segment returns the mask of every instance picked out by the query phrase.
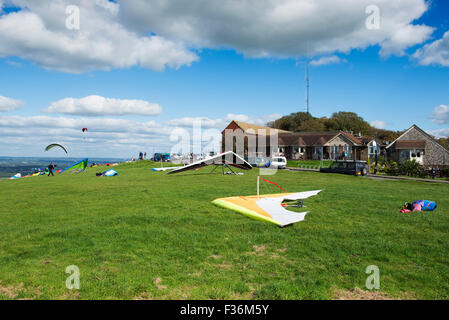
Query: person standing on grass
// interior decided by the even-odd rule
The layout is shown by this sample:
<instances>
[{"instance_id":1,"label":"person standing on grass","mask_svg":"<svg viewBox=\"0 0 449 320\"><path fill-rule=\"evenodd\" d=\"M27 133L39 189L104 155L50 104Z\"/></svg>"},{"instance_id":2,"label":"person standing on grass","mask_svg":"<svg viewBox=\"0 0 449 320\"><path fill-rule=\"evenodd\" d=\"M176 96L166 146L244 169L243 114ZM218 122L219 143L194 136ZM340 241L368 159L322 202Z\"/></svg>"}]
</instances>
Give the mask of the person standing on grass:
<instances>
[{"instance_id":1,"label":"person standing on grass","mask_svg":"<svg viewBox=\"0 0 449 320\"><path fill-rule=\"evenodd\" d=\"M55 167L52 162L51 162L48 167L49 172L48 176L50 176L50 173L53 177L54 175L53 171Z\"/></svg>"}]
</instances>

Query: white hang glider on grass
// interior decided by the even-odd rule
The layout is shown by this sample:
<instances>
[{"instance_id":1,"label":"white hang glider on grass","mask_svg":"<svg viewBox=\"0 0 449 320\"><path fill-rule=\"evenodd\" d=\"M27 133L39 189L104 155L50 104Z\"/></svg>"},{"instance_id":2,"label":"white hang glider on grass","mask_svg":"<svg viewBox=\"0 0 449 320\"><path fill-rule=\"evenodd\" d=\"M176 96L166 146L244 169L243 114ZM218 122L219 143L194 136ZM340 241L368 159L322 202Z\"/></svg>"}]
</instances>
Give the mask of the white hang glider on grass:
<instances>
[{"instance_id":1,"label":"white hang glider on grass","mask_svg":"<svg viewBox=\"0 0 449 320\"><path fill-rule=\"evenodd\" d=\"M251 196L238 196L216 199L212 203L220 207L236 211L253 219L272 223L281 227L284 227L297 222L303 221L308 212L296 212L285 209L287 207L295 207L299 208L303 207L301 200L314 196L321 192L321 190L310 191L294 193L287 193L282 189L285 193L275 194L259 195L259 179L258 177L257 191L257 195ZM298 202L300 205L292 205L291 202ZM264 179L264 181L274 184L281 189L278 185Z\"/></svg>"},{"instance_id":2,"label":"white hang glider on grass","mask_svg":"<svg viewBox=\"0 0 449 320\"><path fill-rule=\"evenodd\" d=\"M222 167L222 174L225 174L225 168L229 169L231 174L237 174L231 167L237 168L243 170L251 170L252 166L240 156L231 151L230 151L205 159L201 160L185 166L177 167L157 168L153 168L154 171L169 171L168 174L174 174L178 173L192 170L196 170L208 166L216 166L211 172L211 173L215 171L217 167Z\"/></svg>"}]
</instances>

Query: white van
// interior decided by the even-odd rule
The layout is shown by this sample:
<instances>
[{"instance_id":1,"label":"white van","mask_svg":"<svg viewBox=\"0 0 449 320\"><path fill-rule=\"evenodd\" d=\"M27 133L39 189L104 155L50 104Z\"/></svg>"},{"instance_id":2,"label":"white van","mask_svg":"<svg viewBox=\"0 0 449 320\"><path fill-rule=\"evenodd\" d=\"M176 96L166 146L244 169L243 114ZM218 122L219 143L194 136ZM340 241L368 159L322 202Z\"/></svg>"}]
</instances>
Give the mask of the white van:
<instances>
[{"instance_id":1,"label":"white van","mask_svg":"<svg viewBox=\"0 0 449 320\"><path fill-rule=\"evenodd\" d=\"M279 156L277 157L273 157L271 161L270 167L281 169L282 169L286 168L287 164L287 160L285 157L281 157Z\"/></svg>"}]
</instances>

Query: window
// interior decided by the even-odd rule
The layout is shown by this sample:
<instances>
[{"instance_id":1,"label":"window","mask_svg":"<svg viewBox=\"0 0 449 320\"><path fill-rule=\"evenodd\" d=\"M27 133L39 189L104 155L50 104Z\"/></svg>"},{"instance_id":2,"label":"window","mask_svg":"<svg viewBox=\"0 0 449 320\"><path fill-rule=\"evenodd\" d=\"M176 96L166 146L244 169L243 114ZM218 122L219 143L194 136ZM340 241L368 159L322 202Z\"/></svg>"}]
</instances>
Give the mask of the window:
<instances>
[{"instance_id":1,"label":"window","mask_svg":"<svg viewBox=\"0 0 449 320\"><path fill-rule=\"evenodd\" d=\"M314 152L316 155L317 153L320 158L321 158L322 154L322 147L314 147Z\"/></svg>"},{"instance_id":2,"label":"window","mask_svg":"<svg viewBox=\"0 0 449 320\"><path fill-rule=\"evenodd\" d=\"M400 158L401 160L405 160L410 159L410 150L401 150L400 153Z\"/></svg>"},{"instance_id":3,"label":"window","mask_svg":"<svg viewBox=\"0 0 449 320\"><path fill-rule=\"evenodd\" d=\"M379 149L376 147L371 146L369 149L369 153L372 154L374 154L379 153Z\"/></svg>"},{"instance_id":4,"label":"window","mask_svg":"<svg viewBox=\"0 0 449 320\"><path fill-rule=\"evenodd\" d=\"M348 158L352 158L352 148L350 146L346 145L345 145L343 149L346 154L346 155Z\"/></svg>"},{"instance_id":5,"label":"window","mask_svg":"<svg viewBox=\"0 0 449 320\"><path fill-rule=\"evenodd\" d=\"M354 162L350 162L352 163L348 163L347 166L348 169L355 169L356 165Z\"/></svg>"},{"instance_id":6,"label":"window","mask_svg":"<svg viewBox=\"0 0 449 320\"><path fill-rule=\"evenodd\" d=\"M338 154L338 147L336 146L330 146L330 153L331 153L330 155L331 159L335 159Z\"/></svg>"}]
</instances>

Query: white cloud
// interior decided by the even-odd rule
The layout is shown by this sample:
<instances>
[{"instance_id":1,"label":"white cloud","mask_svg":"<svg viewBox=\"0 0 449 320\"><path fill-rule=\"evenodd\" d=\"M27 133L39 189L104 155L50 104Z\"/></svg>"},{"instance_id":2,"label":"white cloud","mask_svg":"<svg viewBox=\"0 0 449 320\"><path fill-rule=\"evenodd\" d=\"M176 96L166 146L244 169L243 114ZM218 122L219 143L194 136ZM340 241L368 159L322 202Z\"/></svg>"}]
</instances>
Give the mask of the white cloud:
<instances>
[{"instance_id":1,"label":"white cloud","mask_svg":"<svg viewBox=\"0 0 449 320\"><path fill-rule=\"evenodd\" d=\"M345 63L348 61L344 59L341 59L340 57L333 55L334 56L329 56L318 58L320 59L312 60L310 63L310 65L315 66L319 66L332 64Z\"/></svg>"},{"instance_id":2,"label":"white cloud","mask_svg":"<svg viewBox=\"0 0 449 320\"><path fill-rule=\"evenodd\" d=\"M355 48L363 48L378 44L382 47L381 55L403 54L404 50L428 39L433 29L427 26L410 24L428 10L428 4L423 0L283 0L243 0L239 1L231 0L212 1L192 0L187 2L183 0L161 1L135 0L120 0L121 7L120 16L122 22L130 28L141 31L152 30L162 36L187 42L197 47L232 48L251 57L295 57L308 54L312 55L339 52L347 52ZM380 10L380 28L376 30L367 30L365 23L368 17L364 10L370 5L377 5Z\"/></svg>"},{"instance_id":3,"label":"white cloud","mask_svg":"<svg viewBox=\"0 0 449 320\"><path fill-rule=\"evenodd\" d=\"M135 115L150 116L159 115L162 111L162 107L157 104L141 100L128 100L108 98L96 95L92 95L79 99L71 98L67 98L54 102L47 108L42 111L46 113L65 114L75 115L90 116L123 115Z\"/></svg>"},{"instance_id":4,"label":"white cloud","mask_svg":"<svg viewBox=\"0 0 449 320\"><path fill-rule=\"evenodd\" d=\"M375 128L380 129L384 129L386 128L388 124L385 122L380 120L377 120L370 122L370 125Z\"/></svg>"},{"instance_id":5,"label":"white cloud","mask_svg":"<svg viewBox=\"0 0 449 320\"><path fill-rule=\"evenodd\" d=\"M41 130L40 128L66 129L73 130L80 133L82 128L87 127L89 130L89 134L96 132L121 132L152 133L163 133L168 134L168 131L161 125L153 121L142 122L123 119L97 118L76 118L60 117L38 116L22 117L24 116L0 116L0 127L17 128L33 128Z\"/></svg>"},{"instance_id":6,"label":"white cloud","mask_svg":"<svg viewBox=\"0 0 449 320\"><path fill-rule=\"evenodd\" d=\"M155 0L118 0L114 2L103 0L61 0L57 1L39 0L8 0L14 5L24 9L20 12L7 14L0 17L0 56L18 56L50 69L76 73L99 69L126 68L137 65L155 70L162 70L167 66L175 68L190 64L199 58L191 48L232 48L250 57L292 57L325 55L365 48L372 45L380 45L382 55L403 54L405 50L428 39L433 31L432 27L411 24L429 9L426 0L259 0L227 0L215 1L193 0L188 1L180 0L163 1ZM68 30L65 26L65 9L68 4L80 6L81 11L80 30ZM368 17L364 9L369 5L377 5L380 9L381 24L379 30L368 30L364 24Z\"/></svg>"},{"instance_id":7,"label":"white cloud","mask_svg":"<svg viewBox=\"0 0 449 320\"><path fill-rule=\"evenodd\" d=\"M229 114L223 118L213 119L206 117L188 117L170 120L165 123L170 126L187 127L192 127L194 124L201 125L202 128L214 128L219 130L223 130L232 120L238 121L247 122L264 126L269 122L280 118L282 116L279 114L275 114L264 116L250 116L242 114Z\"/></svg>"},{"instance_id":8,"label":"white cloud","mask_svg":"<svg viewBox=\"0 0 449 320\"><path fill-rule=\"evenodd\" d=\"M448 138L449 136L449 128L442 128L444 129L429 130L428 133L436 137L437 139L442 138Z\"/></svg>"},{"instance_id":9,"label":"white cloud","mask_svg":"<svg viewBox=\"0 0 449 320\"><path fill-rule=\"evenodd\" d=\"M4 154L15 155L21 155L25 154L34 156L43 155L43 148L50 143L60 143L69 148L71 156L115 156L123 156L127 157L141 150L154 151L153 149L169 150L171 145L168 138L173 129L159 124L153 121L143 122L123 119L95 118L79 118L36 116L0 116L0 149ZM87 127L90 131L82 133L82 127ZM16 146L20 146L20 150L16 150Z\"/></svg>"},{"instance_id":10,"label":"white cloud","mask_svg":"<svg viewBox=\"0 0 449 320\"><path fill-rule=\"evenodd\" d=\"M82 157L88 156L127 157L141 150L148 152L170 152L179 141L177 140L186 138L193 148L198 148L198 140L207 152L221 138L220 133L231 120L249 120L253 123L264 124L270 120L277 119L279 115L252 117L230 114L225 117L215 120L208 118L186 118L170 121L164 125L153 121L140 121L112 118L90 118L86 117L76 118L59 116L55 117L49 116L0 116L0 149L4 154L22 156L24 151L29 156L42 156L44 147L49 143L61 143L70 149L70 155ZM192 126L195 119L203 120L200 132L194 131ZM88 128L88 133L81 133L84 127Z\"/></svg>"},{"instance_id":11,"label":"white cloud","mask_svg":"<svg viewBox=\"0 0 449 320\"><path fill-rule=\"evenodd\" d=\"M422 65L440 65L445 67L449 67L449 30L444 34L443 38L426 45L422 48L416 51L413 57L418 60L418 63Z\"/></svg>"},{"instance_id":12,"label":"white cloud","mask_svg":"<svg viewBox=\"0 0 449 320\"><path fill-rule=\"evenodd\" d=\"M2 96L0 96L0 112L6 112L14 110L19 108L23 106L24 104L22 101L6 97Z\"/></svg>"},{"instance_id":13,"label":"white cloud","mask_svg":"<svg viewBox=\"0 0 449 320\"><path fill-rule=\"evenodd\" d=\"M431 121L436 123L443 124L449 124L449 106L445 105L442 104L442 105L435 107L434 110L430 116Z\"/></svg>"},{"instance_id":14,"label":"white cloud","mask_svg":"<svg viewBox=\"0 0 449 320\"><path fill-rule=\"evenodd\" d=\"M11 3L23 9L21 11L0 16L0 57L17 56L36 63L46 68L69 72L78 73L91 70L108 70L112 68L126 68L138 65L149 69L161 71L167 66L177 68L184 65L188 65L197 60L196 54L186 49L180 42L176 43L159 36L149 34L150 30L140 35L131 30L126 29L117 19L119 4L107 1L73 0L50 1L36 0L10 0ZM80 30L70 30L66 28L66 5L78 5L80 9Z\"/></svg>"}]
</instances>

